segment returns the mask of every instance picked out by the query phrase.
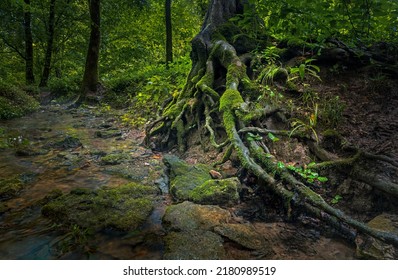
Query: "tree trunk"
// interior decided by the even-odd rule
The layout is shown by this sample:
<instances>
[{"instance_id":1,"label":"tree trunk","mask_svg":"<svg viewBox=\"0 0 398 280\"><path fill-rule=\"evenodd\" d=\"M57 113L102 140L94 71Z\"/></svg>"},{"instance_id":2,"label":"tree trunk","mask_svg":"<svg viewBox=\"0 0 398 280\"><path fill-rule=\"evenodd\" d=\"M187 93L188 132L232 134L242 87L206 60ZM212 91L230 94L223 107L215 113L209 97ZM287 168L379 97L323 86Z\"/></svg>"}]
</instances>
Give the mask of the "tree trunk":
<instances>
[{"instance_id":1,"label":"tree trunk","mask_svg":"<svg viewBox=\"0 0 398 280\"><path fill-rule=\"evenodd\" d=\"M51 0L50 5L49 13L48 34L47 47L45 56L44 65L43 71L39 87L43 87L47 86L48 81L50 74L51 66L51 62L53 50L54 35L55 23L55 6L56 0Z\"/></svg>"},{"instance_id":2,"label":"tree trunk","mask_svg":"<svg viewBox=\"0 0 398 280\"><path fill-rule=\"evenodd\" d=\"M25 69L26 78L26 82L28 85L33 84L35 83L33 64L33 42L31 24L31 11L30 0L24 0L25 5L24 18L24 22L25 44L25 58L26 62Z\"/></svg>"},{"instance_id":3,"label":"tree trunk","mask_svg":"<svg viewBox=\"0 0 398 280\"><path fill-rule=\"evenodd\" d=\"M293 217L292 210L309 212L334 227L350 227L359 232L367 234L391 244L398 246L398 237L395 233L382 231L372 228L361 222L350 217L341 211L331 206L318 194L310 188L304 179L302 183L292 175L287 168L281 167L278 161L269 155L268 148L258 144L252 139L246 138L245 129L258 123L258 113L260 113L264 123L279 111L266 109L271 106L272 101L255 112L247 108L256 108L256 101L260 95L255 86L246 73L246 65L237 54L236 48L240 46L233 39L242 35L239 27L235 26L228 20L237 15L244 15L243 6L245 0L212 0L200 32L192 41L192 68L189 74L184 88L164 109L160 118L147 126L146 131L145 143L160 149L170 149L177 146L180 152L185 152L189 139L198 141L198 134L200 143L209 143L214 147L219 150L227 146L223 161L227 160L233 149L242 167L258 178L261 185L274 193L283 200L287 218ZM282 135L293 136L285 131L280 131Z\"/></svg>"},{"instance_id":4,"label":"tree trunk","mask_svg":"<svg viewBox=\"0 0 398 280\"><path fill-rule=\"evenodd\" d=\"M87 54L84 74L82 84L82 93L81 100L85 100L87 93L91 92L96 94L99 81L98 62L99 64L100 38L100 0L89 0L89 7L91 23L91 30L88 49Z\"/></svg>"},{"instance_id":5,"label":"tree trunk","mask_svg":"<svg viewBox=\"0 0 398 280\"><path fill-rule=\"evenodd\" d=\"M165 0L165 15L166 35L166 62L167 66L168 64L173 62L173 58L172 41L172 27L171 10L171 6L172 0Z\"/></svg>"}]
</instances>

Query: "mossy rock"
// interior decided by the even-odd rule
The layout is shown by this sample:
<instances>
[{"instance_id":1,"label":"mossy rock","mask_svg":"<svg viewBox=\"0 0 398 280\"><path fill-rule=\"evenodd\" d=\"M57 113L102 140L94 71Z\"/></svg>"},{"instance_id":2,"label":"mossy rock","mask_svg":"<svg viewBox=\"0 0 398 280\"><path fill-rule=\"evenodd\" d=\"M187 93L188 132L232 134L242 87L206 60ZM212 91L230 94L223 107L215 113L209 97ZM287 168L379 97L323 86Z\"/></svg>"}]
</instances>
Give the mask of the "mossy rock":
<instances>
[{"instance_id":1,"label":"mossy rock","mask_svg":"<svg viewBox=\"0 0 398 280\"><path fill-rule=\"evenodd\" d=\"M80 140L78 138L71 136L68 135L63 139L57 142L51 144L48 146L60 149L74 149L82 146L82 144Z\"/></svg>"},{"instance_id":2,"label":"mossy rock","mask_svg":"<svg viewBox=\"0 0 398 280\"><path fill-rule=\"evenodd\" d=\"M214 180L209 180L192 190L189 200L199 204L225 205L232 205L238 203L239 199L239 195L238 191L240 188L240 183L237 177L233 178Z\"/></svg>"},{"instance_id":3,"label":"mossy rock","mask_svg":"<svg viewBox=\"0 0 398 280\"><path fill-rule=\"evenodd\" d=\"M111 129L107 130L101 131L96 131L95 134L96 137L101 138L107 139L108 138L118 137L122 135L122 131L115 129Z\"/></svg>"},{"instance_id":4,"label":"mossy rock","mask_svg":"<svg viewBox=\"0 0 398 280\"><path fill-rule=\"evenodd\" d=\"M223 245L223 239L218 235L210 231L194 230L195 231L183 232L170 232L165 238L166 250L163 258L171 260L218 260L227 258Z\"/></svg>"},{"instance_id":5,"label":"mossy rock","mask_svg":"<svg viewBox=\"0 0 398 280\"><path fill-rule=\"evenodd\" d=\"M188 200L190 196L191 191L202 184L211 179L210 171L211 167L203 164L191 165L188 164L184 161L175 156L171 155L165 155L163 159L164 163L168 167L169 171L170 181L170 192L175 200L180 201Z\"/></svg>"},{"instance_id":6,"label":"mossy rock","mask_svg":"<svg viewBox=\"0 0 398 280\"><path fill-rule=\"evenodd\" d=\"M270 257L273 255L273 251L270 242L257 232L255 231L254 227L250 224L224 224L214 228L214 232L229 239L242 246L248 249L259 251L263 253L267 253L266 255Z\"/></svg>"},{"instance_id":7,"label":"mossy rock","mask_svg":"<svg viewBox=\"0 0 398 280\"><path fill-rule=\"evenodd\" d=\"M129 156L127 154L123 153L113 153L103 156L101 159L101 164L106 165L117 165L121 163L125 160L127 160Z\"/></svg>"},{"instance_id":8,"label":"mossy rock","mask_svg":"<svg viewBox=\"0 0 398 280\"><path fill-rule=\"evenodd\" d=\"M17 176L12 178L6 179L0 179L0 201L2 201L10 199L15 197L24 189L25 185L24 183L19 176Z\"/></svg>"},{"instance_id":9,"label":"mossy rock","mask_svg":"<svg viewBox=\"0 0 398 280\"><path fill-rule=\"evenodd\" d=\"M68 194L63 195L46 204L42 208L42 214L57 223L65 225L76 225L84 229L97 230L102 230L107 228L111 228L122 231L135 230L145 221L152 211L154 198L158 193L158 189L153 186L146 186L134 183L130 183L116 188L107 188L105 187L95 191L81 188L73 190Z\"/></svg>"},{"instance_id":10,"label":"mossy rock","mask_svg":"<svg viewBox=\"0 0 398 280\"><path fill-rule=\"evenodd\" d=\"M163 223L166 228L170 230L177 231L190 231L199 229L204 230L212 230L214 227L227 222L231 218L231 214L226 210L223 209L218 206L208 205L200 205L187 201L179 204L169 206L166 210L166 212L163 218Z\"/></svg>"}]
</instances>

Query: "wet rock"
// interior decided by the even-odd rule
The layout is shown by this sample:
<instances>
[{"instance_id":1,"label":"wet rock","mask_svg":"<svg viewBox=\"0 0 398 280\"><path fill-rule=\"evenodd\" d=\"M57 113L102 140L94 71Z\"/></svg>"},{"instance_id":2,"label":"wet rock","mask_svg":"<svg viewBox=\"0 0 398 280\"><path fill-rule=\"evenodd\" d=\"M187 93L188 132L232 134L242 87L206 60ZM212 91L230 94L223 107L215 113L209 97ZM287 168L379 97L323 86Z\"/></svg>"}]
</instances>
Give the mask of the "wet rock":
<instances>
[{"instance_id":1,"label":"wet rock","mask_svg":"<svg viewBox=\"0 0 398 280\"><path fill-rule=\"evenodd\" d=\"M212 230L216 226L226 223L231 219L231 215L228 211L223 209L218 206L208 205L198 205L188 201L178 204L169 206L163 218L163 222L166 228L170 230L179 231L190 231L199 229L204 230Z\"/></svg>"},{"instance_id":2,"label":"wet rock","mask_svg":"<svg viewBox=\"0 0 398 280\"><path fill-rule=\"evenodd\" d=\"M120 130L114 129L110 129L108 130L100 131L96 131L95 134L96 137L101 138L107 139L108 138L118 137L122 135L122 132Z\"/></svg>"},{"instance_id":3,"label":"wet rock","mask_svg":"<svg viewBox=\"0 0 398 280\"><path fill-rule=\"evenodd\" d=\"M6 212L10 209L5 203L0 202L0 215Z\"/></svg>"},{"instance_id":4,"label":"wet rock","mask_svg":"<svg viewBox=\"0 0 398 280\"><path fill-rule=\"evenodd\" d=\"M129 155L125 153L113 153L102 157L101 160L101 164L106 165L117 165L121 163L129 158Z\"/></svg>"},{"instance_id":5,"label":"wet rock","mask_svg":"<svg viewBox=\"0 0 398 280\"><path fill-rule=\"evenodd\" d=\"M226 257L225 251L223 247L223 241L221 237L214 233L209 231L195 230L196 231L184 232L171 232L165 237L166 251L164 255L164 259L179 260L214 260L225 259Z\"/></svg>"},{"instance_id":6,"label":"wet rock","mask_svg":"<svg viewBox=\"0 0 398 280\"><path fill-rule=\"evenodd\" d=\"M145 221L152 211L155 197L158 193L158 189L153 186L146 186L134 183L130 183L116 188L102 188L98 190L76 189L67 194L61 196L48 203L42 207L42 214L57 223L69 226L76 225L84 229L97 230L102 230L108 228L124 231L137 229Z\"/></svg>"},{"instance_id":7,"label":"wet rock","mask_svg":"<svg viewBox=\"0 0 398 280\"><path fill-rule=\"evenodd\" d=\"M224 224L214 228L214 232L218 233L218 234L227 238L244 247L248 249L255 250L263 253L263 255L270 257L274 254L270 242L257 232L254 227L250 224Z\"/></svg>"},{"instance_id":8,"label":"wet rock","mask_svg":"<svg viewBox=\"0 0 398 280\"><path fill-rule=\"evenodd\" d=\"M240 181L236 177L234 178L223 179L217 180L209 180L197 187L193 189L190 193L189 200L199 204L227 205L232 205L238 203L239 197Z\"/></svg>"},{"instance_id":9,"label":"wet rock","mask_svg":"<svg viewBox=\"0 0 398 280\"><path fill-rule=\"evenodd\" d=\"M15 177L6 179L0 179L0 201L7 200L17 196L24 188L25 186L23 182L18 176Z\"/></svg>"},{"instance_id":10,"label":"wet rock","mask_svg":"<svg viewBox=\"0 0 398 280\"><path fill-rule=\"evenodd\" d=\"M123 178L124 178L138 182L143 182L149 176L150 172L150 167L146 166L142 166L134 164L119 164L121 165L113 166L107 166L105 170L103 171L105 172L112 175L117 175Z\"/></svg>"},{"instance_id":11,"label":"wet rock","mask_svg":"<svg viewBox=\"0 0 398 280\"><path fill-rule=\"evenodd\" d=\"M57 142L49 145L50 147L62 149L74 149L82 146L82 145L81 141L77 138L72 136L67 136L62 140Z\"/></svg>"},{"instance_id":12,"label":"wet rock","mask_svg":"<svg viewBox=\"0 0 398 280\"><path fill-rule=\"evenodd\" d=\"M211 169L210 167L203 164L191 165L188 164L184 161L173 155L166 155L163 157L163 161L169 170L170 178L170 192L175 200L179 201L188 200L190 196L191 191L195 188L201 185L212 178L209 173Z\"/></svg>"},{"instance_id":13,"label":"wet rock","mask_svg":"<svg viewBox=\"0 0 398 280\"><path fill-rule=\"evenodd\" d=\"M20 147L15 151L15 155L17 156L21 156L25 157L31 156L44 155L48 153L48 150L36 148L37 147Z\"/></svg>"},{"instance_id":14,"label":"wet rock","mask_svg":"<svg viewBox=\"0 0 398 280\"><path fill-rule=\"evenodd\" d=\"M383 242L372 237L363 235L359 235L355 241L357 246L356 251L356 257L362 259L378 259L382 260L387 259L398 259L398 249L391 245ZM367 225L372 228L387 232L394 233L398 235L398 216L384 213L369 221Z\"/></svg>"}]
</instances>

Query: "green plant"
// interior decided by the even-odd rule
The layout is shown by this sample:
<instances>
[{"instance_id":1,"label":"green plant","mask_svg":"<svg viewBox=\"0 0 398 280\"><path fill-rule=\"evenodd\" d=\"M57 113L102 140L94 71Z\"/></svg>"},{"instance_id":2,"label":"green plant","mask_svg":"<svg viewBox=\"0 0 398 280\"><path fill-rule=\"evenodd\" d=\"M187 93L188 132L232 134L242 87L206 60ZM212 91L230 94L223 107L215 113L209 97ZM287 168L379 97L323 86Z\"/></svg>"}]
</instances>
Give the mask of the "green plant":
<instances>
[{"instance_id":1,"label":"green plant","mask_svg":"<svg viewBox=\"0 0 398 280\"><path fill-rule=\"evenodd\" d=\"M326 99L322 101L320 112L321 120L325 123L333 127L337 126L340 122L343 117L343 113L345 108L345 104L341 101L339 96L336 95Z\"/></svg>"},{"instance_id":2,"label":"green plant","mask_svg":"<svg viewBox=\"0 0 398 280\"><path fill-rule=\"evenodd\" d=\"M303 64L302 62L300 65L295 67L291 67L289 70L289 81L296 80L294 79L300 78L301 81L303 81L307 74L319 80L321 80L320 76L317 74L320 72L320 68L317 66L312 64L312 62L316 60L314 59L306 59Z\"/></svg>"},{"instance_id":3,"label":"green plant","mask_svg":"<svg viewBox=\"0 0 398 280\"><path fill-rule=\"evenodd\" d=\"M262 141L263 138L261 138L263 137L257 134L254 134L250 132L247 135L247 140L250 141Z\"/></svg>"},{"instance_id":4,"label":"green plant","mask_svg":"<svg viewBox=\"0 0 398 280\"><path fill-rule=\"evenodd\" d=\"M307 181L307 182L312 183L323 183L329 180L325 177L321 176L315 171L311 170L311 168L309 168L315 164L316 163L310 163L306 168L300 167L296 167L292 165L287 165L286 168L294 172L299 175Z\"/></svg>"},{"instance_id":5,"label":"green plant","mask_svg":"<svg viewBox=\"0 0 398 280\"><path fill-rule=\"evenodd\" d=\"M319 142L319 138L315 128L317 124L318 116L318 105L317 102L314 106L314 112L310 114L306 123L305 121L295 118L291 119L291 125L293 128L289 134L289 137L291 137L295 131L302 130L300 131L307 132L311 132L312 134L315 138L316 142Z\"/></svg>"},{"instance_id":6,"label":"green plant","mask_svg":"<svg viewBox=\"0 0 398 280\"><path fill-rule=\"evenodd\" d=\"M337 195L334 196L334 197L331 201L332 204L336 204L340 202L341 201L343 197L337 194Z\"/></svg>"}]
</instances>

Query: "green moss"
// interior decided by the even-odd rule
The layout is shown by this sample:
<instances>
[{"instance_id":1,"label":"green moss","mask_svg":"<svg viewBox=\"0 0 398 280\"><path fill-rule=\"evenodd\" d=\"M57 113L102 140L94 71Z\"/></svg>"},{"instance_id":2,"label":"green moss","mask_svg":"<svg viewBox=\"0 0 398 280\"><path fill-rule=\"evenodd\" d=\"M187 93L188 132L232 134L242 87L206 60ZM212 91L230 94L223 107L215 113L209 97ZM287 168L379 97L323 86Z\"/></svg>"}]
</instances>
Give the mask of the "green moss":
<instances>
[{"instance_id":1,"label":"green moss","mask_svg":"<svg viewBox=\"0 0 398 280\"><path fill-rule=\"evenodd\" d=\"M96 191L79 189L71 191L69 194L63 195L46 204L42 209L42 214L57 223L68 225L76 225L82 228L93 230L101 230L107 228L112 228L124 231L136 229L145 221L150 214L153 208L153 201L155 196L158 192L157 188L153 186L145 186L134 183L132 183L116 188L102 188Z\"/></svg>"},{"instance_id":2,"label":"green moss","mask_svg":"<svg viewBox=\"0 0 398 280\"><path fill-rule=\"evenodd\" d=\"M184 161L175 156L171 155L165 155L163 159L165 165L169 168L170 178L170 192L174 198L178 201L188 200L191 192L193 189L201 185L206 181L211 179L209 172L211 169L211 167L206 165L201 164L193 165L189 165Z\"/></svg>"},{"instance_id":3,"label":"green moss","mask_svg":"<svg viewBox=\"0 0 398 280\"><path fill-rule=\"evenodd\" d=\"M228 110L233 110L239 108L242 102L243 103L244 102L242 97L239 91L237 90L227 89L221 97L220 102L219 111L224 112Z\"/></svg>"},{"instance_id":4,"label":"green moss","mask_svg":"<svg viewBox=\"0 0 398 280\"><path fill-rule=\"evenodd\" d=\"M6 179L0 179L0 200L7 200L17 196L24 188L24 184L21 179L17 177Z\"/></svg>"},{"instance_id":5,"label":"green moss","mask_svg":"<svg viewBox=\"0 0 398 280\"><path fill-rule=\"evenodd\" d=\"M116 153L114 154L109 154L101 158L101 164L108 165L116 165L121 163L122 161L127 159L129 155L121 153Z\"/></svg>"},{"instance_id":6,"label":"green moss","mask_svg":"<svg viewBox=\"0 0 398 280\"><path fill-rule=\"evenodd\" d=\"M234 204L239 201L239 197L238 190L240 183L237 178L229 178L227 179L213 180L209 180L192 190L190 194L190 200L196 203L201 204L228 205Z\"/></svg>"}]
</instances>

